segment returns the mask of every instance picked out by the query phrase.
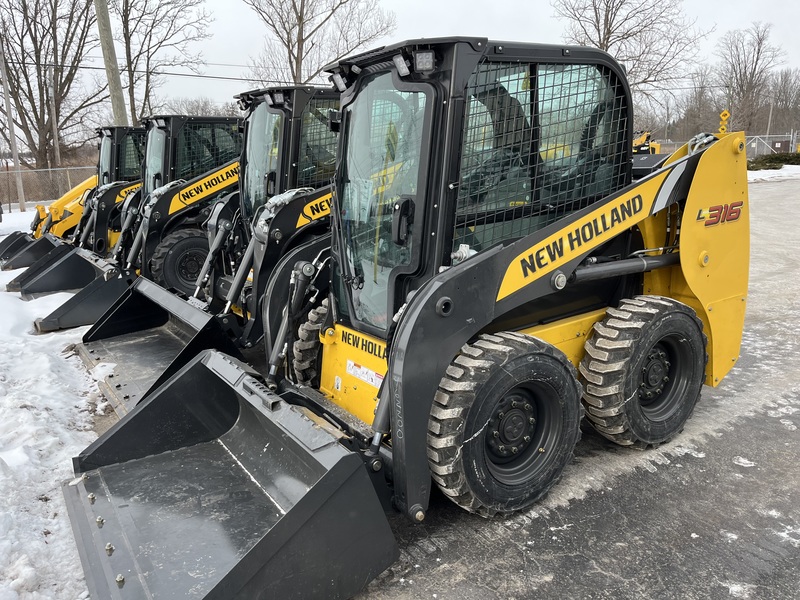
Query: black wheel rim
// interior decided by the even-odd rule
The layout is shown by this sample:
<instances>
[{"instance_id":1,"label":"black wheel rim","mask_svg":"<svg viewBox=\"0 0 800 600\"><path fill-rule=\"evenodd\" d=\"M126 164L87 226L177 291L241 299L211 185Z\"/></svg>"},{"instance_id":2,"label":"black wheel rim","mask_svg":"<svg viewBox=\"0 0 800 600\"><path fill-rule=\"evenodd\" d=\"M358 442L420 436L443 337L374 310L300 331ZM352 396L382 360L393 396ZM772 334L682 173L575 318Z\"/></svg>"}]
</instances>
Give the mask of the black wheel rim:
<instances>
[{"instance_id":1,"label":"black wheel rim","mask_svg":"<svg viewBox=\"0 0 800 600\"><path fill-rule=\"evenodd\" d=\"M190 288L193 288L199 275L203 263L205 259L205 253L202 253L197 250L188 250L183 252L176 262L177 267L176 269L178 277L181 283Z\"/></svg>"},{"instance_id":2,"label":"black wheel rim","mask_svg":"<svg viewBox=\"0 0 800 600\"><path fill-rule=\"evenodd\" d=\"M637 392L640 405L645 416L652 421L664 421L671 417L680 407L684 396L690 382L692 363L692 353L689 344L681 341L683 336L669 335L657 341L645 355L641 365L640 380Z\"/></svg>"},{"instance_id":3,"label":"black wheel rim","mask_svg":"<svg viewBox=\"0 0 800 600\"><path fill-rule=\"evenodd\" d=\"M536 477L548 468L551 456L555 455L563 426L563 421L555 391L544 386L527 385L514 388L505 394L495 406L486 427L485 440L485 457L489 471L499 483L511 486L521 485Z\"/></svg>"}]
</instances>

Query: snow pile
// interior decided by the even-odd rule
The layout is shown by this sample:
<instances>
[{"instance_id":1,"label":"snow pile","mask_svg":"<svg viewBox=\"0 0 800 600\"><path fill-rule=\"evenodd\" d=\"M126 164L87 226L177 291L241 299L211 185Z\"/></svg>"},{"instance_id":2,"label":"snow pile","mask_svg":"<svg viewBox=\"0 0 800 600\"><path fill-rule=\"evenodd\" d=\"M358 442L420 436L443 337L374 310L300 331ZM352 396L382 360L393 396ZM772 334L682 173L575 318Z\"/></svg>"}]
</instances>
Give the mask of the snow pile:
<instances>
[{"instance_id":1,"label":"snow pile","mask_svg":"<svg viewBox=\"0 0 800 600\"><path fill-rule=\"evenodd\" d=\"M775 169L752 171L748 171L748 182L751 183L767 181L771 181L791 179L796 179L800 178L800 166L796 165L785 165L780 169Z\"/></svg>"}]
</instances>

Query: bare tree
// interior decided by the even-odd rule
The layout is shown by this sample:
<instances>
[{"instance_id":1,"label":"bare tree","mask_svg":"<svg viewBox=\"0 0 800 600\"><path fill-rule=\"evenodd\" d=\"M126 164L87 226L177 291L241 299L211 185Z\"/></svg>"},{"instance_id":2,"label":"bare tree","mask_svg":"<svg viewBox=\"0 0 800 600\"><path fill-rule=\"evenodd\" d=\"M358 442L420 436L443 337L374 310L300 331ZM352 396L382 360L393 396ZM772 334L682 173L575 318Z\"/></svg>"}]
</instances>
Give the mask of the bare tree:
<instances>
[{"instance_id":1,"label":"bare tree","mask_svg":"<svg viewBox=\"0 0 800 600\"><path fill-rule=\"evenodd\" d=\"M569 43L595 47L610 53L626 67L629 82L634 92L650 97L669 89L673 83L684 78L690 64L696 58L698 41L707 36L710 32L697 30L695 21L688 19L683 13L681 1L655 0L551 0L557 16L568 20L564 39Z\"/></svg>"},{"instance_id":2,"label":"bare tree","mask_svg":"<svg viewBox=\"0 0 800 600\"><path fill-rule=\"evenodd\" d=\"M253 78L264 83L307 83L319 80L324 66L374 42L394 30L396 20L393 12L380 9L379 0L242 0L255 11L266 26L270 35L261 54L253 60L252 69Z\"/></svg>"},{"instance_id":3,"label":"bare tree","mask_svg":"<svg viewBox=\"0 0 800 600\"><path fill-rule=\"evenodd\" d=\"M721 39L717 47L717 54L723 66L720 71L722 82L729 86L729 97L732 116L730 127L751 132L765 128L764 107L768 105L768 94L771 71L782 61L783 52L780 47L771 44L769 40L771 25L763 23L755 22L748 29L728 31Z\"/></svg>"},{"instance_id":4,"label":"bare tree","mask_svg":"<svg viewBox=\"0 0 800 600\"><path fill-rule=\"evenodd\" d=\"M236 103L232 101L220 104L207 97L199 97L189 98L182 97L171 99L164 104L163 108L164 114L174 114L194 116L221 116L242 117L243 113L238 107Z\"/></svg>"},{"instance_id":5,"label":"bare tree","mask_svg":"<svg viewBox=\"0 0 800 600\"><path fill-rule=\"evenodd\" d=\"M726 107L725 88L717 84L717 77L716 68L710 65L702 65L689 76L688 90L677 100L677 108L678 118L673 129L675 139L685 140L702 131L716 131L719 125L719 113Z\"/></svg>"},{"instance_id":6,"label":"bare tree","mask_svg":"<svg viewBox=\"0 0 800 600\"><path fill-rule=\"evenodd\" d=\"M166 68L183 67L198 72L202 62L201 53L191 53L191 43L211 37L206 28L213 18L203 9L205 0L112 0L110 8L118 21L124 52L122 72L124 78L128 107L133 125L138 125L142 117L152 113L159 108L155 96L155 91L163 82L163 76L158 73Z\"/></svg>"},{"instance_id":7,"label":"bare tree","mask_svg":"<svg viewBox=\"0 0 800 600\"><path fill-rule=\"evenodd\" d=\"M773 115L771 131L778 133L785 133L791 130L800 128L800 69L782 69L774 73L771 82L771 100L773 104Z\"/></svg>"},{"instance_id":8,"label":"bare tree","mask_svg":"<svg viewBox=\"0 0 800 600\"><path fill-rule=\"evenodd\" d=\"M92 114L98 105L107 99L107 85L81 71L84 58L99 46L95 33L95 20L91 0L0 0L0 26L2 30L0 41L4 46L8 64L8 75L12 113L20 143L29 151L31 159L22 158L21 162L41 168L51 165L54 147L51 102L51 94L55 103L56 128L59 133L59 145L73 146L85 142L92 120ZM0 134L8 144L8 131L2 127ZM49 71L54 78L50 82Z\"/></svg>"}]
</instances>

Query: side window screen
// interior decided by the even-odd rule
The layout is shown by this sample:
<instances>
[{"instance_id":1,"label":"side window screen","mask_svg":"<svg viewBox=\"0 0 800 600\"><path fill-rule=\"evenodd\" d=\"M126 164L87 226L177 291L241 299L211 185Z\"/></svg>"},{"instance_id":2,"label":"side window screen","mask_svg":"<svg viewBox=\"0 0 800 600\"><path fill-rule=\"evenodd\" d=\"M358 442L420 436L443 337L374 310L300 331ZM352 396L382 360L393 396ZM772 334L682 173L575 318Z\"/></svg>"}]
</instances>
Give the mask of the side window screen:
<instances>
[{"instance_id":1,"label":"side window screen","mask_svg":"<svg viewBox=\"0 0 800 600\"><path fill-rule=\"evenodd\" d=\"M477 252L498 243L523 237L605 196L624 185L626 169L624 96L609 74L595 65L569 65L482 63L473 74L467 90L469 99L465 113L453 251L464 243Z\"/></svg>"},{"instance_id":2,"label":"side window screen","mask_svg":"<svg viewBox=\"0 0 800 600\"><path fill-rule=\"evenodd\" d=\"M242 136L236 123L187 123L181 130L178 140L176 174L177 178L187 180L192 179L240 156L242 144Z\"/></svg>"},{"instance_id":3,"label":"side window screen","mask_svg":"<svg viewBox=\"0 0 800 600\"><path fill-rule=\"evenodd\" d=\"M328 128L328 116L330 111L338 110L339 102L335 99L313 98L304 109L302 115L300 151L297 181L297 186L318 188L328 184L332 179L336 165L336 158L337 136Z\"/></svg>"}]
</instances>

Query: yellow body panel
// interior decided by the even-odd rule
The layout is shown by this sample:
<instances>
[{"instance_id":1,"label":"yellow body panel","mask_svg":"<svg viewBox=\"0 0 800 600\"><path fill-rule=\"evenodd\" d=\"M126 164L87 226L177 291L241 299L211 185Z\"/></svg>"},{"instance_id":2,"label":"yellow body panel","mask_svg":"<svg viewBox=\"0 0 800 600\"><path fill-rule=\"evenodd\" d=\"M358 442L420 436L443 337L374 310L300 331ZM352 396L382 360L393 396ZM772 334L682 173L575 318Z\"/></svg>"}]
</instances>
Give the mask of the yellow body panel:
<instances>
[{"instance_id":1,"label":"yellow body panel","mask_svg":"<svg viewBox=\"0 0 800 600\"><path fill-rule=\"evenodd\" d=\"M117 242L122 232L116 231L108 230L107 236L108 242L108 248L113 249L116 245Z\"/></svg>"},{"instance_id":2,"label":"yellow body panel","mask_svg":"<svg viewBox=\"0 0 800 600\"><path fill-rule=\"evenodd\" d=\"M750 243L749 230L749 210L744 132L727 135L703 154L689 192L681 226L680 242L681 270L672 269L671 296L693 307L704 324L705 332L709 340L709 360L706 372L706 385L717 385L730 370L738 359L744 322L749 272Z\"/></svg>"},{"instance_id":3,"label":"yellow body panel","mask_svg":"<svg viewBox=\"0 0 800 600\"><path fill-rule=\"evenodd\" d=\"M88 193L97 186L97 175L93 175L72 188L58 199L51 203L48 208L52 221L51 227L49 232L60 237L66 232L78 224L82 213L83 205L83 201ZM38 227L35 237L41 236L41 227ZM66 212L72 213L65 217Z\"/></svg>"},{"instance_id":4,"label":"yellow body panel","mask_svg":"<svg viewBox=\"0 0 800 600\"><path fill-rule=\"evenodd\" d=\"M386 355L386 345L384 341L337 324L320 335L323 345L320 390L335 403L367 424L372 423L377 400L378 389L387 370Z\"/></svg>"},{"instance_id":5,"label":"yellow body panel","mask_svg":"<svg viewBox=\"0 0 800 600\"><path fill-rule=\"evenodd\" d=\"M135 192L141 188L142 184L141 182L136 182L131 185L120 190L116 197L114 201L115 204L118 204L122 202L131 194Z\"/></svg>"},{"instance_id":6,"label":"yellow body panel","mask_svg":"<svg viewBox=\"0 0 800 600\"><path fill-rule=\"evenodd\" d=\"M505 298L584 253L613 238L623 231L643 220L650 213L661 185L667 177L667 173L662 173L639 185L626 196L620 196L618 201L609 203L590 212L567 228L558 231L515 257L507 269L499 289L497 302Z\"/></svg>"},{"instance_id":7,"label":"yellow body panel","mask_svg":"<svg viewBox=\"0 0 800 600\"><path fill-rule=\"evenodd\" d=\"M593 325L604 318L606 314L606 309L602 309L522 330L519 332L542 340L549 343L562 351L573 365L578 366L585 353L584 346L587 338L591 332Z\"/></svg>"},{"instance_id":8,"label":"yellow body panel","mask_svg":"<svg viewBox=\"0 0 800 600\"><path fill-rule=\"evenodd\" d=\"M82 216L84 202L85 196L92 190L86 190L85 195L71 201L63 207L63 211L56 222L55 217L49 232L61 238L77 226Z\"/></svg>"},{"instance_id":9,"label":"yellow body panel","mask_svg":"<svg viewBox=\"0 0 800 600\"><path fill-rule=\"evenodd\" d=\"M215 171L206 177L190 185L184 186L173 198L170 204L168 215L171 215L190 205L195 203L219 191L224 187L232 184L238 181L239 173L239 163L237 162L231 165L227 165Z\"/></svg>"},{"instance_id":10,"label":"yellow body panel","mask_svg":"<svg viewBox=\"0 0 800 600\"><path fill-rule=\"evenodd\" d=\"M332 201L332 193L308 202L304 207L301 216L300 214L295 228L299 228L330 214Z\"/></svg>"},{"instance_id":11,"label":"yellow body panel","mask_svg":"<svg viewBox=\"0 0 800 600\"><path fill-rule=\"evenodd\" d=\"M33 238L39 238L42 234L41 230L44 224L44 221L47 215L47 209L42 205L36 205L35 210L37 211L39 220L37 225L33 233Z\"/></svg>"}]
</instances>

